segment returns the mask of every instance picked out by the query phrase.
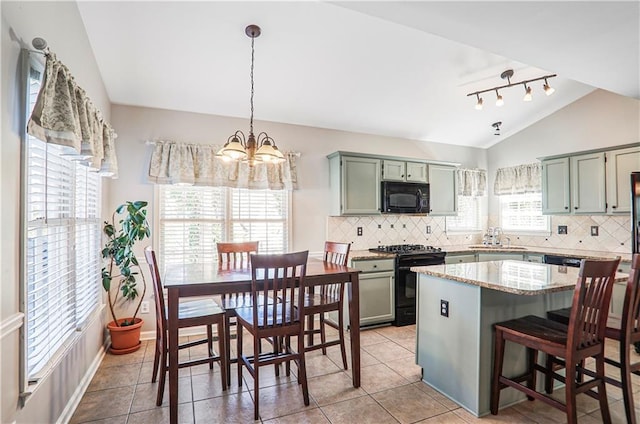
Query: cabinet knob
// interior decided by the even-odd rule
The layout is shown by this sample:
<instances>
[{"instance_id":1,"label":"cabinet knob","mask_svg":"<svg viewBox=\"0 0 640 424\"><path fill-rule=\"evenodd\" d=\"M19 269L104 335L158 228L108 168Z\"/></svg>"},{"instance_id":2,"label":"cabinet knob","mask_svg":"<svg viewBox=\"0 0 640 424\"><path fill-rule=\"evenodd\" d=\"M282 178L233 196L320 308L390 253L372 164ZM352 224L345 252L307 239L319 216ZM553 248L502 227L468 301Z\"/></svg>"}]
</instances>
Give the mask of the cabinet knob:
<instances>
[{"instance_id":1,"label":"cabinet knob","mask_svg":"<svg viewBox=\"0 0 640 424\"><path fill-rule=\"evenodd\" d=\"M373 268L377 268L377 264L376 266L374 263Z\"/></svg>"},{"instance_id":2,"label":"cabinet knob","mask_svg":"<svg viewBox=\"0 0 640 424\"><path fill-rule=\"evenodd\" d=\"M612 209L616 209L617 207L618 206L614 205L613 204Z\"/></svg>"},{"instance_id":3,"label":"cabinet knob","mask_svg":"<svg viewBox=\"0 0 640 424\"><path fill-rule=\"evenodd\" d=\"M401 177L404 177L404 174L402 174Z\"/></svg>"},{"instance_id":4,"label":"cabinet knob","mask_svg":"<svg viewBox=\"0 0 640 424\"><path fill-rule=\"evenodd\" d=\"M575 211L576 210L580 208L577 206L574 207Z\"/></svg>"},{"instance_id":5,"label":"cabinet knob","mask_svg":"<svg viewBox=\"0 0 640 424\"><path fill-rule=\"evenodd\" d=\"M567 206L565 206L565 210L568 210L570 208Z\"/></svg>"}]
</instances>

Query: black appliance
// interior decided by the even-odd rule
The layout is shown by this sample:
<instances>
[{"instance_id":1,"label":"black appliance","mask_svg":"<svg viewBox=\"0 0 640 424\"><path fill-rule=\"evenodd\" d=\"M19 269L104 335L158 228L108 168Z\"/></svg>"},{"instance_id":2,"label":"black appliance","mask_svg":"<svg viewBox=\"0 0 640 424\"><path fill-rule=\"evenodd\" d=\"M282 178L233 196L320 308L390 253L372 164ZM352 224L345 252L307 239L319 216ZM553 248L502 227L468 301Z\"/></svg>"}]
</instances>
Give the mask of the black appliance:
<instances>
[{"instance_id":1,"label":"black appliance","mask_svg":"<svg viewBox=\"0 0 640 424\"><path fill-rule=\"evenodd\" d=\"M411 183L383 181L381 188L382 197L381 208L382 213L429 213L429 184L421 183Z\"/></svg>"},{"instance_id":2,"label":"black appliance","mask_svg":"<svg viewBox=\"0 0 640 424\"><path fill-rule=\"evenodd\" d=\"M392 323L396 326L402 326L411 325L416 323L416 298L417 276L415 272L410 271L410 267L444 264L444 259L447 254L440 249L430 246L407 244L399 245L380 246L368 250L375 252L391 253L395 254L395 321Z\"/></svg>"},{"instance_id":3,"label":"black appliance","mask_svg":"<svg viewBox=\"0 0 640 424\"><path fill-rule=\"evenodd\" d=\"M580 267L581 262L581 258L569 257L557 255L550 255L546 254L548 255L544 255L544 263L548 264L575 267Z\"/></svg>"},{"instance_id":4,"label":"black appliance","mask_svg":"<svg viewBox=\"0 0 640 424\"><path fill-rule=\"evenodd\" d=\"M632 235L632 253L640 253L640 172L631 172L631 213Z\"/></svg>"}]
</instances>

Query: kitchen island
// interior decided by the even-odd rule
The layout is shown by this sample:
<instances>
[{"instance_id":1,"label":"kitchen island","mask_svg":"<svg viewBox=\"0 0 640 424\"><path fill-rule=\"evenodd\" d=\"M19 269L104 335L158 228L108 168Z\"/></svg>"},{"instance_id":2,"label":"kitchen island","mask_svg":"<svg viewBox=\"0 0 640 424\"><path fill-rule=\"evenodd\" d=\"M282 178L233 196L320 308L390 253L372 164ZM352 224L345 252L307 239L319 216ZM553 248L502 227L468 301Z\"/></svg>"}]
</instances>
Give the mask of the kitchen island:
<instances>
[{"instance_id":1,"label":"kitchen island","mask_svg":"<svg viewBox=\"0 0 640 424\"><path fill-rule=\"evenodd\" d=\"M478 417L490 413L490 389L493 354L493 323L529 315L545 316L547 311L570 306L579 268L507 260L474 263L462 263L410 268L419 274L417 292L417 362L423 369L423 380ZM514 375L525 371L526 359L524 348L507 343L505 352L504 371L506 375ZM526 399L522 393L509 389L501 393L500 406L503 407ZM615 281L626 281L627 275L621 274Z\"/></svg>"}]
</instances>

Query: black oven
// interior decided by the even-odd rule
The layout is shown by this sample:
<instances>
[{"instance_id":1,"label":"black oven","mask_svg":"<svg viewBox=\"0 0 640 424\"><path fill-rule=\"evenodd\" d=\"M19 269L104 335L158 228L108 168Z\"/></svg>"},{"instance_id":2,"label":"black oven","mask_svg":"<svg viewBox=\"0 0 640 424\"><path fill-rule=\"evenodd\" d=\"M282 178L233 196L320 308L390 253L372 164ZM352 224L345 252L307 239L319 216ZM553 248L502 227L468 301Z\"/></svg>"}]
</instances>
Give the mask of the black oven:
<instances>
[{"instance_id":1,"label":"black oven","mask_svg":"<svg viewBox=\"0 0 640 424\"><path fill-rule=\"evenodd\" d=\"M411 183L383 181L381 187L382 199L382 206L381 211L384 213L429 213L429 185L424 183Z\"/></svg>"},{"instance_id":2,"label":"black oven","mask_svg":"<svg viewBox=\"0 0 640 424\"><path fill-rule=\"evenodd\" d=\"M416 323L416 301L417 273L410 271L410 267L444 264L444 260L446 253L441 251L441 249L429 246L415 245L393 245L391 246L381 246L369 250L378 252L395 253L395 319L393 323L396 326L402 326L411 325Z\"/></svg>"}]
</instances>

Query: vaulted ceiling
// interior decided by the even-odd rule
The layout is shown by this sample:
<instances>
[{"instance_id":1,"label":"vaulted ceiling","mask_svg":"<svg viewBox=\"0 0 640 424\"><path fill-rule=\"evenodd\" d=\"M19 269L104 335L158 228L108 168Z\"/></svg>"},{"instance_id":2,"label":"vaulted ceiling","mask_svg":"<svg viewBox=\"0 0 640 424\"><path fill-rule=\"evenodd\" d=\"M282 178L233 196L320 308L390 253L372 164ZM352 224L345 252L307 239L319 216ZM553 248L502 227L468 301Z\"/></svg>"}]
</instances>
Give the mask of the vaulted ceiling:
<instances>
[{"instance_id":1,"label":"vaulted ceiling","mask_svg":"<svg viewBox=\"0 0 640 424\"><path fill-rule=\"evenodd\" d=\"M481 2L314 2L104 2L82 1L77 3L110 99L114 103L249 118L250 39L243 33L247 24L259 24L263 34L255 40L255 119L477 147L488 147L599 88L640 99L640 4L636 2ZM557 91L551 96L545 96L540 82L532 83L534 101L523 103L524 86L503 89L504 107L495 107L495 93L485 93L483 111L474 110L476 99L466 94L506 83L498 76L506 69L514 69L513 82L557 72L558 76L548 81ZM491 123L503 121L501 136L495 136Z\"/></svg>"}]
</instances>

